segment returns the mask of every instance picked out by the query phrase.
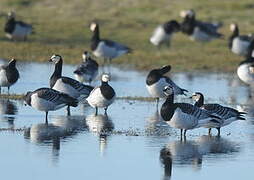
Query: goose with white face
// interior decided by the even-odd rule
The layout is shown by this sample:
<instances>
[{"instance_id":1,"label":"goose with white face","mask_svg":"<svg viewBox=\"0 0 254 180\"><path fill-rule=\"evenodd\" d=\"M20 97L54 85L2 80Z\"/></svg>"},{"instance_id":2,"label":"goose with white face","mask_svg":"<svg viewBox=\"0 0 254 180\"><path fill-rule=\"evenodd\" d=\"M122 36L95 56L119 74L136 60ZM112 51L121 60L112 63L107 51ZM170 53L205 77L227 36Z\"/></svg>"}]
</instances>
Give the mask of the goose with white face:
<instances>
[{"instance_id":1,"label":"goose with white face","mask_svg":"<svg viewBox=\"0 0 254 180\"><path fill-rule=\"evenodd\" d=\"M52 55L49 61L50 61L56 64L57 63L60 61L61 57L60 55L54 55L56 54Z\"/></svg>"},{"instance_id":2,"label":"goose with white face","mask_svg":"<svg viewBox=\"0 0 254 180\"><path fill-rule=\"evenodd\" d=\"M167 87L164 87L163 91L166 96L169 96L174 94L173 87L169 86L165 86Z\"/></svg>"},{"instance_id":3,"label":"goose with white face","mask_svg":"<svg viewBox=\"0 0 254 180\"><path fill-rule=\"evenodd\" d=\"M96 27L98 26L97 23L93 22L90 24L90 29L92 32L95 31Z\"/></svg>"}]
</instances>

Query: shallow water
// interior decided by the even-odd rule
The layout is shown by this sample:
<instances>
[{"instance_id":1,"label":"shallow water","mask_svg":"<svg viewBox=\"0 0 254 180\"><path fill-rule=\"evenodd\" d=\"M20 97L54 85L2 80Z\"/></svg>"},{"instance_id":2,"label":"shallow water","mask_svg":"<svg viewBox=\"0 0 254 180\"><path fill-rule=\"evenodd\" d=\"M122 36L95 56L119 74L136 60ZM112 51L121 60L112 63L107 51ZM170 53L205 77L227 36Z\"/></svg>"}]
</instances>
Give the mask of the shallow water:
<instances>
[{"instance_id":1,"label":"shallow water","mask_svg":"<svg viewBox=\"0 0 254 180\"><path fill-rule=\"evenodd\" d=\"M184 179L188 178L195 179L237 179L241 178L250 179L253 175L252 171L254 159L254 103L249 88L243 85L234 74L196 73L177 73L172 75L172 79L183 88L188 89L190 93L198 91L203 92L209 102L217 102L248 111L247 120L235 122L222 129L221 138L207 136L207 129L198 129L187 132L187 141L180 141L179 132L167 126L160 118L154 102L127 100L118 100L109 108L107 117L101 111L99 116L94 116L94 110L87 106L82 104L77 108L71 108L72 116L67 117L64 109L49 113L49 127L44 126L44 113L35 110L28 106L24 106L22 101L0 99L0 133L1 175L2 179L83 179L171 179ZM47 87L49 83L49 78L54 68L52 64L24 63L19 62L17 65L20 72L21 79L11 88L11 93L22 94L30 90L34 90L43 86ZM128 69L120 69L115 67L110 70L113 77L111 83L119 97L131 96L144 97L149 97L144 85L146 73ZM75 66L65 65L63 71L66 76L73 77L72 72ZM181 97L177 101L191 102L188 98Z\"/></svg>"}]
</instances>

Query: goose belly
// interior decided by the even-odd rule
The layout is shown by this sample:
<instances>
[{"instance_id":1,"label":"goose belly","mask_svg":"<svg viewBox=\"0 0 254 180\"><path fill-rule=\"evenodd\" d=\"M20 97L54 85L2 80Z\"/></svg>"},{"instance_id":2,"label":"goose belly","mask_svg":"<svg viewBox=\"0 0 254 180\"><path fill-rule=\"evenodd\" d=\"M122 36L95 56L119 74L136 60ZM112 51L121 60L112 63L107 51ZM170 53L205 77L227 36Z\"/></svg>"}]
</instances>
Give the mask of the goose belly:
<instances>
[{"instance_id":1,"label":"goose belly","mask_svg":"<svg viewBox=\"0 0 254 180\"><path fill-rule=\"evenodd\" d=\"M103 58L112 59L118 56L119 55L117 54L121 52L116 52L118 51L113 47L107 46L104 42L100 42L97 47L93 52L94 55L98 57Z\"/></svg>"},{"instance_id":2,"label":"goose belly","mask_svg":"<svg viewBox=\"0 0 254 180\"><path fill-rule=\"evenodd\" d=\"M212 40L213 38L213 37L206 33L202 31L197 27L195 27L194 31L190 38L192 39L190 40L200 41L207 42Z\"/></svg>"},{"instance_id":3,"label":"goose belly","mask_svg":"<svg viewBox=\"0 0 254 180\"><path fill-rule=\"evenodd\" d=\"M164 98L166 97L163 91L164 87L168 85L168 84L165 79L160 79L159 81L151 85L146 85L148 91L151 96L156 98L160 97L158 98Z\"/></svg>"},{"instance_id":4,"label":"goose belly","mask_svg":"<svg viewBox=\"0 0 254 180\"><path fill-rule=\"evenodd\" d=\"M233 53L243 56L247 54L247 51L250 44L251 43L247 41L243 41L239 39L241 38L234 38L233 42L232 43L232 49L231 49Z\"/></svg>"},{"instance_id":5,"label":"goose belly","mask_svg":"<svg viewBox=\"0 0 254 180\"><path fill-rule=\"evenodd\" d=\"M96 107L102 108L107 107L113 103L115 99L115 96L109 100L103 97L102 93L101 92L100 88L95 89L92 93L91 91L91 93L86 100L88 101L89 105L95 108Z\"/></svg>"},{"instance_id":6,"label":"goose belly","mask_svg":"<svg viewBox=\"0 0 254 180\"><path fill-rule=\"evenodd\" d=\"M65 104L58 104L44 99L39 97L38 96L37 94L33 94L31 97L31 106L36 109L40 111L53 111L61 108L65 106Z\"/></svg>"},{"instance_id":7,"label":"goose belly","mask_svg":"<svg viewBox=\"0 0 254 180\"><path fill-rule=\"evenodd\" d=\"M165 33L165 32L162 27L158 27L155 31L151 38L150 37L150 42L156 46L157 46L164 42L169 41L171 36Z\"/></svg>"},{"instance_id":8,"label":"goose belly","mask_svg":"<svg viewBox=\"0 0 254 180\"><path fill-rule=\"evenodd\" d=\"M198 122L196 118L195 117L183 112L182 112L180 108L177 108L174 113L170 121L167 122L170 126L175 128L182 129L191 129L195 128L196 125L197 127Z\"/></svg>"},{"instance_id":9,"label":"goose belly","mask_svg":"<svg viewBox=\"0 0 254 180\"><path fill-rule=\"evenodd\" d=\"M10 84L7 78L6 71L4 70L0 70L0 86L3 87L7 87L11 85L11 82Z\"/></svg>"},{"instance_id":10,"label":"goose belly","mask_svg":"<svg viewBox=\"0 0 254 180\"><path fill-rule=\"evenodd\" d=\"M67 94L72 97L77 99L78 98L79 98L81 94L80 93L79 91L70 85L65 83L63 83L62 79L58 79L53 87L53 89L63 93Z\"/></svg>"},{"instance_id":11,"label":"goose belly","mask_svg":"<svg viewBox=\"0 0 254 180\"><path fill-rule=\"evenodd\" d=\"M21 26L18 24L17 23L14 30L11 34L7 35L13 39L18 40L23 40L27 35L31 34L32 30L32 28L30 27L25 27Z\"/></svg>"},{"instance_id":12,"label":"goose belly","mask_svg":"<svg viewBox=\"0 0 254 180\"><path fill-rule=\"evenodd\" d=\"M254 74L252 74L249 70L249 65L247 64L243 64L239 66L237 70L237 74L240 79L244 82L248 84L253 84L254 82Z\"/></svg>"}]
</instances>

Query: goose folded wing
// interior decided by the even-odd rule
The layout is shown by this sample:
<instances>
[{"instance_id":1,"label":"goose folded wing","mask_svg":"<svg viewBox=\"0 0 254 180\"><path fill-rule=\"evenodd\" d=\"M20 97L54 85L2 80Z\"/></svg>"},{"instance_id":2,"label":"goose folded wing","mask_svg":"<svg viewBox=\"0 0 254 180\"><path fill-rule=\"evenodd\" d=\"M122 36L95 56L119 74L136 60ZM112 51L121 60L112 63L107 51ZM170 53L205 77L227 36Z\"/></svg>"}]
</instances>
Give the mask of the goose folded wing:
<instances>
[{"instance_id":1,"label":"goose folded wing","mask_svg":"<svg viewBox=\"0 0 254 180\"><path fill-rule=\"evenodd\" d=\"M83 93L89 95L93 88L92 86L85 85L76 80L73 79L68 77L62 77L63 84L64 83L65 83L71 86L75 89L78 90L78 91Z\"/></svg>"},{"instance_id":2,"label":"goose folded wing","mask_svg":"<svg viewBox=\"0 0 254 180\"><path fill-rule=\"evenodd\" d=\"M132 50L130 48L122 44L109 40L103 40L107 46L114 48L121 51L126 51L130 52Z\"/></svg>"},{"instance_id":3,"label":"goose folded wing","mask_svg":"<svg viewBox=\"0 0 254 180\"><path fill-rule=\"evenodd\" d=\"M37 90L38 97L42 98L43 99L48 101L60 103L64 102L62 97L62 93L59 92L53 89L44 88L40 88L42 89Z\"/></svg>"},{"instance_id":4,"label":"goose folded wing","mask_svg":"<svg viewBox=\"0 0 254 180\"><path fill-rule=\"evenodd\" d=\"M223 35L214 30L214 28L209 28L211 27L206 25L206 24L198 22L196 22L196 26L199 27L200 30L205 32L210 35L219 37Z\"/></svg>"},{"instance_id":5,"label":"goose folded wing","mask_svg":"<svg viewBox=\"0 0 254 180\"><path fill-rule=\"evenodd\" d=\"M28 24L22 21L17 21L15 22L21 26L29 28L32 28L32 25L30 24Z\"/></svg>"}]
</instances>

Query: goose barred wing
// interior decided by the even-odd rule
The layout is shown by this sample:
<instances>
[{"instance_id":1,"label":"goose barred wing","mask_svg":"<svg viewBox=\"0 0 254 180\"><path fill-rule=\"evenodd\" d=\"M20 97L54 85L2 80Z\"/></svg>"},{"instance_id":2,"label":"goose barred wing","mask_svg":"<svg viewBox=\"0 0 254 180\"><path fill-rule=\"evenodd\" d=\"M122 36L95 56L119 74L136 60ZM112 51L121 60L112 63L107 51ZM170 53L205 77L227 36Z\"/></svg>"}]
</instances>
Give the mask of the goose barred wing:
<instances>
[{"instance_id":1,"label":"goose barred wing","mask_svg":"<svg viewBox=\"0 0 254 180\"><path fill-rule=\"evenodd\" d=\"M29 28L32 28L32 25L30 24L28 24L22 21L17 21L15 22L21 26Z\"/></svg>"},{"instance_id":2,"label":"goose barred wing","mask_svg":"<svg viewBox=\"0 0 254 180\"><path fill-rule=\"evenodd\" d=\"M196 26L200 28L200 30L201 30L207 33L208 34L209 34L213 36L220 37L223 35L219 33L218 34L217 30L213 29L215 28L210 28L210 24L209 27L205 22L205 24L200 22L196 22Z\"/></svg>"},{"instance_id":3,"label":"goose barred wing","mask_svg":"<svg viewBox=\"0 0 254 180\"><path fill-rule=\"evenodd\" d=\"M78 101L74 98L71 97L66 94L60 92L53 89L47 88L41 88L35 91L35 93L37 93L39 97L45 100L52 102L56 104L67 104L76 107L78 103Z\"/></svg>"},{"instance_id":4,"label":"goose barred wing","mask_svg":"<svg viewBox=\"0 0 254 180\"><path fill-rule=\"evenodd\" d=\"M132 50L128 47L124 45L110 40L104 40L106 39L103 40L106 44L107 45L118 50L127 51L129 54L131 51Z\"/></svg>"},{"instance_id":5,"label":"goose barred wing","mask_svg":"<svg viewBox=\"0 0 254 180\"><path fill-rule=\"evenodd\" d=\"M73 79L68 77L62 77L62 81L67 84L68 84L81 93L81 94L86 95L88 96L93 89L93 87L91 86L85 85L76 80Z\"/></svg>"}]
</instances>

